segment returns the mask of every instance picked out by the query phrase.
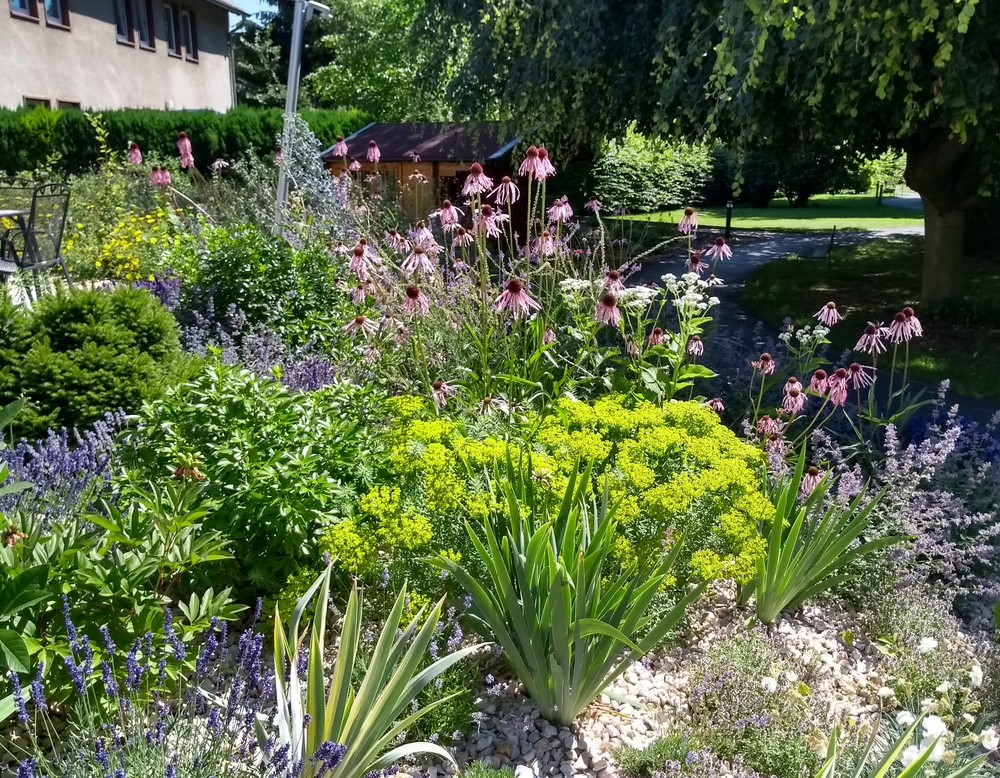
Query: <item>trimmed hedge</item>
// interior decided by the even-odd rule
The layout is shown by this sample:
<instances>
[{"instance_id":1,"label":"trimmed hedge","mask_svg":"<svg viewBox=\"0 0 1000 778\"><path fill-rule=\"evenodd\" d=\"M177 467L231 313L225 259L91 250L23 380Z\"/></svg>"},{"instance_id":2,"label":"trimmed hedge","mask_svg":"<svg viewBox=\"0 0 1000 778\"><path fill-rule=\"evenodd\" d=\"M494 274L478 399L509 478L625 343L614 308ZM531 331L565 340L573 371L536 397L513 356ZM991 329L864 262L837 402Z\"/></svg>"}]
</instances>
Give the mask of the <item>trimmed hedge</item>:
<instances>
[{"instance_id":1,"label":"trimmed hedge","mask_svg":"<svg viewBox=\"0 0 1000 778\"><path fill-rule=\"evenodd\" d=\"M282 129L283 113L280 109L236 108L224 114L206 110L181 111L127 110L106 111L101 114L113 149L125 151L130 140L136 142L147 157L173 158L177 156L176 141L178 132L184 130L191 139L196 164L205 171L217 157L231 161L250 152L259 157L272 154ZM0 170L9 175L37 170L57 155L53 168L63 174L79 174L95 169L99 161L99 150L94 131L83 111L53 111L41 107L36 109L0 110ZM302 116L322 142L332 144L338 135L347 135L368 123L370 118L357 109L342 111L303 111Z\"/></svg>"}]
</instances>

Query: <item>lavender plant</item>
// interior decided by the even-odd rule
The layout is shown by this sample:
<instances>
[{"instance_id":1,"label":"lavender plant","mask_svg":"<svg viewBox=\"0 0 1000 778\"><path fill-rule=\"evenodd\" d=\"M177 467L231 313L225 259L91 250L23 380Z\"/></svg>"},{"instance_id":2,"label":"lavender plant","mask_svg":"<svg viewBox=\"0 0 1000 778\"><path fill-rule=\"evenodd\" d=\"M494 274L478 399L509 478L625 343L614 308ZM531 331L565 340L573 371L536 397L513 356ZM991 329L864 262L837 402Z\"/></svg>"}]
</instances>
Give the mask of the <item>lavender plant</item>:
<instances>
[{"instance_id":1,"label":"lavender plant","mask_svg":"<svg viewBox=\"0 0 1000 778\"><path fill-rule=\"evenodd\" d=\"M13 710L27 731L27 740L7 742L5 757L13 759L18 778L89 778L93 776L155 775L170 778L236 777L252 774L264 778L318 777L328 775L339 763L345 750L336 744L324 743L300 763L291 765L270 722L275 702L275 679L267 670L263 636L250 627L237 637L229 633L226 623L213 620L199 646L186 646L171 628L160 637L148 632L128 642L116 644L103 629L100 637L83 635L68 618L71 652L66 660L78 682L66 707L56 705L50 697L42 664L35 679L24 687L11 675ZM97 685L86 685L82 678L91 671L101 676ZM256 739L256 729L271 733L261 745ZM191 664L183 660L193 653Z\"/></svg>"}]
</instances>

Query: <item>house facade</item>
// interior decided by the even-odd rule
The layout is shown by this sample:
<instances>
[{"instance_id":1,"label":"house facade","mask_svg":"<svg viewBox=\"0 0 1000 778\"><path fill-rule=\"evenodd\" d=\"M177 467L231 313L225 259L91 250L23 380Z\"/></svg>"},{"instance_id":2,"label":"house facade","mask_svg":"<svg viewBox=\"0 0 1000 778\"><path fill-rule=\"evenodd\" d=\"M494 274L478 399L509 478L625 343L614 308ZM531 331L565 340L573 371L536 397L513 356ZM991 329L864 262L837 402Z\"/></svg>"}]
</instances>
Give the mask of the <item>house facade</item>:
<instances>
[{"instance_id":1,"label":"house facade","mask_svg":"<svg viewBox=\"0 0 1000 778\"><path fill-rule=\"evenodd\" d=\"M0 0L9 7L0 10L0 107L12 109L24 106L46 105L51 108L95 110L128 108L228 110L236 103L229 33L229 14L246 14L225 0Z\"/></svg>"}]
</instances>

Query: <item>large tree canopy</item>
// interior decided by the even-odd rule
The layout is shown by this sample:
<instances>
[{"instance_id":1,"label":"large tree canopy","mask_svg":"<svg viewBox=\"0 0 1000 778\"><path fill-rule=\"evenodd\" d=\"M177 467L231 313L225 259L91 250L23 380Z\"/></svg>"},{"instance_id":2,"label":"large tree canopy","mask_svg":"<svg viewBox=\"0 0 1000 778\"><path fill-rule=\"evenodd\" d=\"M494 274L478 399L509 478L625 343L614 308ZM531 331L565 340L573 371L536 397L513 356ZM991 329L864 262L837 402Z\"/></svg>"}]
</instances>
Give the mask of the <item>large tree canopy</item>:
<instances>
[{"instance_id":1,"label":"large tree canopy","mask_svg":"<svg viewBox=\"0 0 1000 778\"><path fill-rule=\"evenodd\" d=\"M507 113L526 129L569 144L588 142L598 135L618 132L634 119L643 130L689 137L715 136L727 141L792 149L821 143L871 152L898 146L908 151L907 182L924 197L926 230L923 299L937 304L956 290L964 216L994 184L1000 131L1000 6L980 0L693 0L687 4L657 0L494 0L476 8L463 0L427 0L428 7L450 14L472 37L470 57L456 82L456 96L466 109L494 98L493 109Z\"/></svg>"}]
</instances>

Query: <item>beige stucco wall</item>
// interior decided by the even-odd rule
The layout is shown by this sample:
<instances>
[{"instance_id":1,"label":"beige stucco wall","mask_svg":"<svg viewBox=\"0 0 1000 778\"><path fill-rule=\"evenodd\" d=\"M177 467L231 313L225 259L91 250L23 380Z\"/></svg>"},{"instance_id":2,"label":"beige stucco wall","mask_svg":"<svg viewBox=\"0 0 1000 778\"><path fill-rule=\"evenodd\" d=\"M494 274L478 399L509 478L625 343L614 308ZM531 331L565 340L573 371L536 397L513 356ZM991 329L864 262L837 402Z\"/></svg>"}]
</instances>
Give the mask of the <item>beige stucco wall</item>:
<instances>
[{"instance_id":1,"label":"beige stucco wall","mask_svg":"<svg viewBox=\"0 0 1000 778\"><path fill-rule=\"evenodd\" d=\"M228 14L224 9L196 0L185 0L177 5L193 9L196 20L199 61L195 63L168 55L163 26L163 0L152 0L156 51L117 43L112 0L69 0L70 31L45 25L42 0L38 0L41 20L35 23L11 16L7 0L0 0L0 108L22 107L25 97L48 99L54 108L57 101L78 102L83 109L147 108L166 109L204 108L225 111L233 106L228 39Z\"/></svg>"}]
</instances>

